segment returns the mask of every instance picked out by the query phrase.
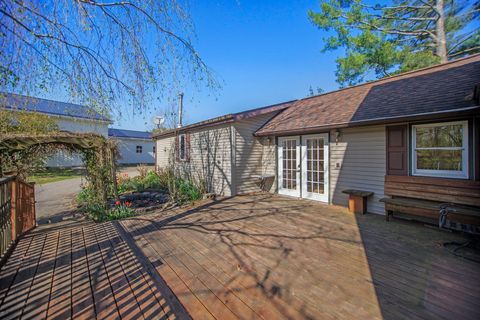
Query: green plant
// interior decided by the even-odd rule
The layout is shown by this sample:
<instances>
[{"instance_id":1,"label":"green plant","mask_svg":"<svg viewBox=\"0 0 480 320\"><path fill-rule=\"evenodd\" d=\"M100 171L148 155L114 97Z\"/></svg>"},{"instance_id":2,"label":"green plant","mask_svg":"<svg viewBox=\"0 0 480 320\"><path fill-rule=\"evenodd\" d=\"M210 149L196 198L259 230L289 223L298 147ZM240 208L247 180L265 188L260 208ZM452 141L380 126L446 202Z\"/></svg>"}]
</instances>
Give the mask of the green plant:
<instances>
[{"instance_id":1,"label":"green plant","mask_svg":"<svg viewBox=\"0 0 480 320\"><path fill-rule=\"evenodd\" d=\"M87 186L83 188L77 196L76 200L79 205L83 205L94 201L95 195L94 197L93 189L89 186Z\"/></svg>"},{"instance_id":2,"label":"green plant","mask_svg":"<svg viewBox=\"0 0 480 320\"><path fill-rule=\"evenodd\" d=\"M121 219L131 217L135 215L136 213L130 206L128 202L124 203L126 204L116 204L115 207L107 211L107 213L105 217L107 221Z\"/></svg>"},{"instance_id":3,"label":"green plant","mask_svg":"<svg viewBox=\"0 0 480 320\"><path fill-rule=\"evenodd\" d=\"M136 186L133 180L131 179L127 179L129 180L123 180L122 183L118 184L118 190L119 194L121 194L130 191L136 191Z\"/></svg>"},{"instance_id":4,"label":"green plant","mask_svg":"<svg viewBox=\"0 0 480 320\"><path fill-rule=\"evenodd\" d=\"M132 205L128 202L122 203L116 202L114 207L110 209L98 203L87 203L84 208L88 216L95 221L98 222L110 221L120 219L131 217L136 215L136 211L129 206Z\"/></svg>"},{"instance_id":5,"label":"green plant","mask_svg":"<svg viewBox=\"0 0 480 320\"><path fill-rule=\"evenodd\" d=\"M107 215L107 210L105 206L99 203L94 202L90 202L85 204L84 209L86 213L89 217L95 221L99 222L104 221Z\"/></svg>"},{"instance_id":6,"label":"green plant","mask_svg":"<svg viewBox=\"0 0 480 320\"><path fill-rule=\"evenodd\" d=\"M139 164L137 167L137 170L139 174L140 178L142 178L142 179L146 176L149 171L147 166L143 164Z\"/></svg>"},{"instance_id":7,"label":"green plant","mask_svg":"<svg viewBox=\"0 0 480 320\"><path fill-rule=\"evenodd\" d=\"M129 176L123 175L119 175L117 179L118 188L119 194L124 193L130 191L134 191L141 192L147 189L168 189L165 183L158 174L153 171L149 171L142 175L132 178L127 177Z\"/></svg>"},{"instance_id":8,"label":"green plant","mask_svg":"<svg viewBox=\"0 0 480 320\"><path fill-rule=\"evenodd\" d=\"M166 189L166 184L163 184L161 179L159 175L153 171L149 171L145 176L143 179L143 182L146 189Z\"/></svg>"},{"instance_id":9,"label":"green plant","mask_svg":"<svg viewBox=\"0 0 480 320\"><path fill-rule=\"evenodd\" d=\"M178 193L178 197L181 203L182 202L186 202L200 200L202 197L202 193L200 190L193 182L179 178L179 179L176 180L176 186Z\"/></svg>"}]
</instances>

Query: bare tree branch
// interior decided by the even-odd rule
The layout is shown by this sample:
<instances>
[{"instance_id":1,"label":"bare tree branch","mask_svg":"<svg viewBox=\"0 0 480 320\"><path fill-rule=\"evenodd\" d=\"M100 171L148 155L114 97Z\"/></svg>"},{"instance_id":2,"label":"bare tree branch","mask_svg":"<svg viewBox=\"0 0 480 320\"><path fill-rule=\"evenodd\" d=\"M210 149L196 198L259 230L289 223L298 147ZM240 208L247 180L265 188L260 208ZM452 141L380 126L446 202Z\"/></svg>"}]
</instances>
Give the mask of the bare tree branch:
<instances>
[{"instance_id":1,"label":"bare tree branch","mask_svg":"<svg viewBox=\"0 0 480 320\"><path fill-rule=\"evenodd\" d=\"M184 86L204 84L209 88L218 88L218 84L211 72L192 44L190 37L193 31L188 15L175 0L142 1L138 0L104 2L88 0L46 0L40 4L33 0L5 0L0 2L0 72L6 74L0 77L1 91L21 91L48 88L59 88L60 83L77 102L96 105L119 114L124 106L131 105L133 112L146 110L149 100L171 99L170 92L177 92Z\"/></svg>"}]
</instances>

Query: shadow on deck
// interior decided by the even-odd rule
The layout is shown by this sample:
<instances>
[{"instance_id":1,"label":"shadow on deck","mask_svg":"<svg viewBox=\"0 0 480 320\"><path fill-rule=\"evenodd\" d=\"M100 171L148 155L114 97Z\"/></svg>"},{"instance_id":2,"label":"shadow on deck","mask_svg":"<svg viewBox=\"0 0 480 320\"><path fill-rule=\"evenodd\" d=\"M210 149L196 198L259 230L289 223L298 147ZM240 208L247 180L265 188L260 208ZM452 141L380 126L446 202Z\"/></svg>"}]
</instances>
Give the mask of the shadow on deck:
<instances>
[{"instance_id":1,"label":"shadow on deck","mask_svg":"<svg viewBox=\"0 0 480 320\"><path fill-rule=\"evenodd\" d=\"M0 318L58 318L76 317L169 318L266 319L289 318L331 319L338 318L382 318L389 319L412 318L475 318L478 314L480 268L478 264L450 255L440 244L445 241L458 240L459 236L426 228L415 224L396 221L386 223L381 216L369 215L359 216L351 215L343 208L307 201L262 194L229 198L192 208L161 212L120 221L44 231L40 229L21 240L7 264L0 272Z\"/></svg>"}]
</instances>

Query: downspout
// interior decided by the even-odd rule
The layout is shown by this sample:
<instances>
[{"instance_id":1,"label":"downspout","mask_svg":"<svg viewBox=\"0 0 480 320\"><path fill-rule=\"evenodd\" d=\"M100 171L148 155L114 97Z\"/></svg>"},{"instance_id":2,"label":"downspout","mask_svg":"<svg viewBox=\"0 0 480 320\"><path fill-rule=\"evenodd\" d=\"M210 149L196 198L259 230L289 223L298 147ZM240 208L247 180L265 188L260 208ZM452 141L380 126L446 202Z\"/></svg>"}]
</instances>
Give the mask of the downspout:
<instances>
[{"instance_id":1,"label":"downspout","mask_svg":"<svg viewBox=\"0 0 480 320\"><path fill-rule=\"evenodd\" d=\"M231 148L230 147L231 157L231 196L235 196L237 194L236 185L236 176L237 172L236 165L236 156L237 152L236 147L236 129L235 127L232 123L230 126L230 136L231 144L230 142Z\"/></svg>"}]
</instances>

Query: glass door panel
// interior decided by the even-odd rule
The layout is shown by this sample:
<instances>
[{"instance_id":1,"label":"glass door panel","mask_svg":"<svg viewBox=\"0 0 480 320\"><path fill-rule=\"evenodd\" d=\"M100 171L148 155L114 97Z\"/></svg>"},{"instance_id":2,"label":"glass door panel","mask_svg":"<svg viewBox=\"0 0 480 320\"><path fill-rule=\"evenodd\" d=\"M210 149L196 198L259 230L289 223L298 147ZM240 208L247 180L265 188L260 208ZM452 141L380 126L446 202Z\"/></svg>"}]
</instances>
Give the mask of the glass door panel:
<instances>
[{"instance_id":1,"label":"glass door panel","mask_svg":"<svg viewBox=\"0 0 480 320\"><path fill-rule=\"evenodd\" d=\"M279 162L279 193L294 196L300 196L300 141L299 137L284 137L279 139L279 148L278 152Z\"/></svg>"},{"instance_id":2,"label":"glass door panel","mask_svg":"<svg viewBox=\"0 0 480 320\"><path fill-rule=\"evenodd\" d=\"M302 182L302 197L317 200L328 202L328 134L320 134L316 135L302 136Z\"/></svg>"}]
</instances>

